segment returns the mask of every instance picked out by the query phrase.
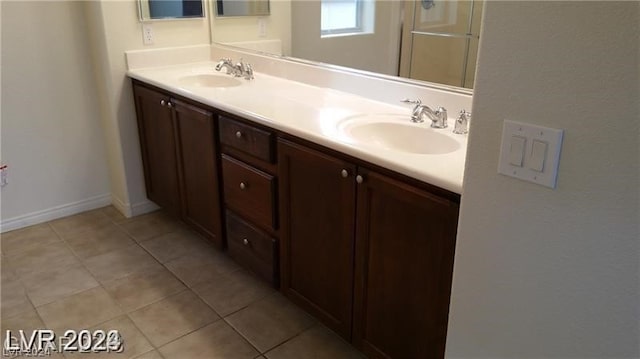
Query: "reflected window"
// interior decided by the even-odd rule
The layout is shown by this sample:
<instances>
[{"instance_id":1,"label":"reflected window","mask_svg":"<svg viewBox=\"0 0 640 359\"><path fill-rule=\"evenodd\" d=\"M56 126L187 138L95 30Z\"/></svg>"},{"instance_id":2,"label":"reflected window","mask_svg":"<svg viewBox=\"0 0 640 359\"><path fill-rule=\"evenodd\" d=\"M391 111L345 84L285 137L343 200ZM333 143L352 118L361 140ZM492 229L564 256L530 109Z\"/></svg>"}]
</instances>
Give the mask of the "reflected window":
<instances>
[{"instance_id":1,"label":"reflected window","mask_svg":"<svg viewBox=\"0 0 640 359\"><path fill-rule=\"evenodd\" d=\"M187 18L199 17L203 17L203 5L202 0L148 0L147 7L148 5L148 17L151 19ZM143 12L141 13L146 14L144 4L141 4ZM142 19L146 19L144 15Z\"/></svg>"},{"instance_id":2,"label":"reflected window","mask_svg":"<svg viewBox=\"0 0 640 359\"><path fill-rule=\"evenodd\" d=\"M321 0L321 36L339 34L358 33L365 32L364 25L366 21L364 17L365 11L364 12L365 5L363 0Z\"/></svg>"}]
</instances>

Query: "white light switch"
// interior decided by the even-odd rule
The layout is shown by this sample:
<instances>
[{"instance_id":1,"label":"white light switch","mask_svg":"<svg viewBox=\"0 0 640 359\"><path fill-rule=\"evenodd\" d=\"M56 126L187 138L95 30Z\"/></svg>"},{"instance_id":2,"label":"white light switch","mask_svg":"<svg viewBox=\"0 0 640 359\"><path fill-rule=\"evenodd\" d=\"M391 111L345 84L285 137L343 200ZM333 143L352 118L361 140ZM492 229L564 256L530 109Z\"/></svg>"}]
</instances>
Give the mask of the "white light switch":
<instances>
[{"instance_id":1,"label":"white light switch","mask_svg":"<svg viewBox=\"0 0 640 359\"><path fill-rule=\"evenodd\" d=\"M262 18L258 18L258 36L261 37L266 37L267 35L267 24L266 19Z\"/></svg>"},{"instance_id":2,"label":"white light switch","mask_svg":"<svg viewBox=\"0 0 640 359\"><path fill-rule=\"evenodd\" d=\"M547 143L539 140L534 140L532 143L532 147L531 154L529 162L529 168L539 172L543 172L545 159L546 157Z\"/></svg>"},{"instance_id":3,"label":"white light switch","mask_svg":"<svg viewBox=\"0 0 640 359\"><path fill-rule=\"evenodd\" d=\"M149 23L144 23L142 24L143 36L143 44L146 45L152 45L154 42L153 26Z\"/></svg>"},{"instance_id":4,"label":"white light switch","mask_svg":"<svg viewBox=\"0 0 640 359\"><path fill-rule=\"evenodd\" d=\"M510 161L509 159L510 164L518 167L522 167L524 158L526 139L525 137L517 136L512 136L511 138L510 151L510 155L509 153Z\"/></svg>"},{"instance_id":5,"label":"white light switch","mask_svg":"<svg viewBox=\"0 0 640 359\"><path fill-rule=\"evenodd\" d=\"M563 130L544 127L528 124L505 120L504 122L498 172L505 175L532 182L549 187L555 188L563 135Z\"/></svg>"}]
</instances>

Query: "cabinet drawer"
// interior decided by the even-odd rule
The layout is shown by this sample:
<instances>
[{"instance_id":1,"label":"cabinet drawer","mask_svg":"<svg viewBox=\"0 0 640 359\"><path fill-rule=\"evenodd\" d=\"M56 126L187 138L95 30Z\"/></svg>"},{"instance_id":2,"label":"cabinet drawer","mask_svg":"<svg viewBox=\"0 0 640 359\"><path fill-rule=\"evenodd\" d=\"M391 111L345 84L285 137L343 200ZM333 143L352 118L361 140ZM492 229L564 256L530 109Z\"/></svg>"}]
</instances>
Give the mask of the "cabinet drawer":
<instances>
[{"instance_id":1,"label":"cabinet drawer","mask_svg":"<svg viewBox=\"0 0 640 359\"><path fill-rule=\"evenodd\" d=\"M222 162L224 197L225 204L231 209L261 226L275 230L277 226L275 206L276 185L274 176L265 173L231 157L223 154L222 157Z\"/></svg>"},{"instance_id":2,"label":"cabinet drawer","mask_svg":"<svg viewBox=\"0 0 640 359\"><path fill-rule=\"evenodd\" d=\"M274 285L278 284L277 275L277 268L278 264L277 255L277 241L273 238L252 226L235 215L227 211L226 222L228 249L229 255L242 265Z\"/></svg>"},{"instance_id":3,"label":"cabinet drawer","mask_svg":"<svg viewBox=\"0 0 640 359\"><path fill-rule=\"evenodd\" d=\"M273 133L261 129L221 116L220 115L219 123L220 140L222 144L233 148L262 160L271 163L274 161L274 137Z\"/></svg>"}]
</instances>

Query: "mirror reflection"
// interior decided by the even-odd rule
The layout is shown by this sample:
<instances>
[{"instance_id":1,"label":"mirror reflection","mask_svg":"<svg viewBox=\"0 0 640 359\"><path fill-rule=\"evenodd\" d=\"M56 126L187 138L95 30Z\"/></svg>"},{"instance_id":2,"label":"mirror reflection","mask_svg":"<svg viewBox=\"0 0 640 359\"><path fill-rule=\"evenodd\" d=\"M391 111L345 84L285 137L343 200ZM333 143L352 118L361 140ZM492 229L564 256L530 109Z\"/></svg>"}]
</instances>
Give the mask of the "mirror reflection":
<instances>
[{"instance_id":1,"label":"mirror reflection","mask_svg":"<svg viewBox=\"0 0 640 359\"><path fill-rule=\"evenodd\" d=\"M483 0L430 0L408 1L373 0L277 0L271 2L271 15L265 18L212 20L212 40L216 42L279 55L413 79L467 88L473 87ZM259 21L263 22L261 31Z\"/></svg>"},{"instance_id":2,"label":"mirror reflection","mask_svg":"<svg viewBox=\"0 0 640 359\"><path fill-rule=\"evenodd\" d=\"M218 17L227 16L260 16L269 15L269 0L215 0L216 14Z\"/></svg>"},{"instance_id":3,"label":"mirror reflection","mask_svg":"<svg viewBox=\"0 0 640 359\"><path fill-rule=\"evenodd\" d=\"M139 13L141 21L170 19L191 18L200 18L204 17L204 11L203 0L141 0L138 2L139 8Z\"/></svg>"}]
</instances>

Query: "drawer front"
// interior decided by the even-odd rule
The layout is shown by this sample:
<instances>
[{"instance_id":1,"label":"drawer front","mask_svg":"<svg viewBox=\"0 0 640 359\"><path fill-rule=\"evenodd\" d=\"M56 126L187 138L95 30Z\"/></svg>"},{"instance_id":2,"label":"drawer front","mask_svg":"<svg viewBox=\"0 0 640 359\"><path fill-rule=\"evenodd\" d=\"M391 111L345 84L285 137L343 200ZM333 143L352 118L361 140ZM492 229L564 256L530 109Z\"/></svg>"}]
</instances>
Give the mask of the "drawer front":
<instances>
[{"instance_id":1,"label":"drawer front","mask_svg":"<svg viewBox=\"0 0 640 359\"><path fill-rule=\"evenodd\" d=\"M222 163L224 198L225 204L231 209L254 222L267 228L277 229L277 223L275 206L276 190L276 182L274 176L267 174L229 156L222 154Z\"/></svg>"},{"instance_id":2,"label":"drawer front","mask_svg":"<svg viewBox=\"0 0 640 359\"><path fill-rule=\"evenodd\" d=\"M219 117L219 125L220 139L221 143L267 162L273 163L275 150L274 137L273 133L221 116Z\"/></svg>"},{"instance_id":3,"label":"drawer front","mask_svg":"<svg viewBox=\"0 0 640 359\"><path fill-rule=\"evenodd\" d=\"M277 268L278 264L277 255L277 240L257 229L230 212L227 212L226 221L228 248L229 255L242 265L274 285L278 283Z\"/></svg>"}]
</instances>

